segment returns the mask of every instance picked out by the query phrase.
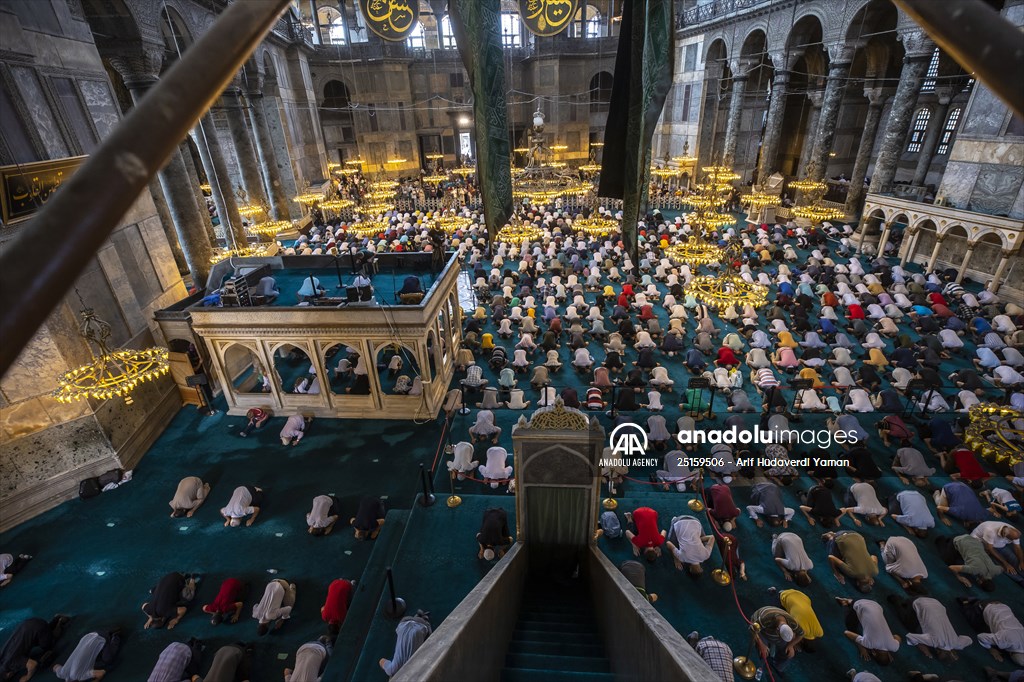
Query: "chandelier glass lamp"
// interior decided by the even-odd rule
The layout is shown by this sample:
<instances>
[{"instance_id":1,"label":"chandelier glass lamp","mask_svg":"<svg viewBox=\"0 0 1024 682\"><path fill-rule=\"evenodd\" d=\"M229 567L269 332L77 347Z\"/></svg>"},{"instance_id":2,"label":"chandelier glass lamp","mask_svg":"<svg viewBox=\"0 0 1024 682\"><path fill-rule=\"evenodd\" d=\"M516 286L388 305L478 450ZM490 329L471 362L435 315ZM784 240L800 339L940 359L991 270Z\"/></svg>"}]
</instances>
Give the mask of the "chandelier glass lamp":
<instances>
[{"instance_id":1,"label":"chandelier glass lamp","mask_svg":"<svg viewBox=\"0 0 1024 682\"><path fill-rule=\"evenodd\" d=\"M531 223L515 221L508 224L499 230L496 236L497 241L501 241L516 245L526 242L531 243L540 240L543 236L543 231Z\"/></svg>"},{"instance_id":2,"label":"chandelier glass lamp","mask_svg":"<svg viewBox=\"0 0 1024 682\"><path fill-rule=\"evenodd\" d=\"M93 309L85 307L81 312L82 322L79 332L86 340L93 357L92 362L70 370L57 377L58 386L51 394L61 403L69 403L86 398L104 400L116 397L124 397L126 405L133 403L130 394L140 383L158 378L169 371L168 348L154 347L141 350L129 349L111 351L107 345L111 332L110 325L96 316Z\"/></svg>"},{"instance_id":3,"label":"chandelier glass lamp","mask_svg":"<svg viewBox=\"0 0 1024 682\"><path fill-rule=\"evenodd\" d=\"M681 166L691 165L696 164L697 160L698 160L696 156L692 156L689 152L689 142L686 140L683 147L682 154L671 159Z\"/></svg>"},{"instance_id":4,"label":"chandelier glass lamp","mask_svg":"<svg viewBox=\"0 0 1024 682\"><path fill-rule=\"evenodd\" d=\"M968 412L969 422L963 437L965 444L973 450L992 462L1012 466L1024 460L1024 413L1008 406L989 403L980 403L971 407Z\"/></svg>"},{"instance_id":5,"label":"chandelier glass lamp","mask_svg":"<svg viewBox=\"0 0 1024 682\"><path fill-rule=\"evenodd\" d=\"M210 259L210 264L216 264L222 261L232 258L242 258L259 257L268 255L268 245L262 244L254 244L232 249L222 249L214 252Z\"/></svg>"},{"instance_id":6,"label":"chandelier glass lamp","mask_svg":"<svg viewBox=\"0 0 1024 682\"><path fill-rule=\"evenodd\" d=\"M374 220L365 220L345 227L346 232L354 235L360 238L369 238L385 232L390 229L390 224L388 221Z\"/></svg>"},{"instance_id":7,"label":"chandelier glass lamp","mask_svg":"<svg viewBox=\"0 0 1024 682\"><path fill-rule=\"evenodd\" d=\"M603 237L619 231L620 227L617 220L611 218L593 217L575 219L572 223L572 228L580 230L586 234L592 236Z\"/></svg>"},{"instance_id":8,"label":"chandelier glass lamp","mask_svg":"<svg viewBox=\"0 0 1024 682\"><path fill-rule=\"evenodd\" d=\"M452 173L459 176L464 177L468 177L474 175L476 172L476 167L471 165L463 165L452 169Z\"/></svg>"},{"instance_id":9,"label":"chandelier glass lamp","mask_svg":"<svg viewBox=\"0 0 1024 682\"><path fill-rule=\"evenodd\" d=\"M353 207L355 203L353 200L341 197L337 197L321 202L320 207L322 209L336 213L336 214L343 210Z\"/></svg>"},{"instance_id":10,"label":"chandelier glass lamp","mask_svg":"<svg viewBox=\"0 0 1024 682\"><path fill-rule=\"evenodd\" d=\"M672 260L694 266L706 265L721 262L725 256L724 250L712 243L698 239L691 240L671 245L665 249L666 255Z\"/></svg>"},{"instance_id":11,"label":"chandelier glass lamp","mask_svg":"<svg viewBox=\"0 0 1024 682\"><path fill-rule=\"evenodd\" d=\"M694 295L696 299L710 308L723 309L731 305L742 306L749 304L756 308L764 306L767 302L768 288L758 284L751 284L735 273L727 273L716 275L701 275L693 278L689 284L685 287L685 291Z\"/></svg>"},{"instance_id":12,"label":"chandelier glass lamp","mask_svg":"<svg viewBox=\"0 0 1024 682\"><path fill-rule=\"evenodd\" d=\"M292 200L305 206L312 206L317 204L325 199L324 193L320 191L314 191L311 187L307 186L302 192L292 198Z\"/></svg>"},{"instance_id":13,"label":"chandelier glass lamp","mask_svg":"<svg viewBox=\"0 0 1024 682\"><path fill-rule=\"evenodd\" d=\"M462 229L468 228L473 222L471 218L459 215L443 215L438 217L434 221L434 225L438 228L450 235L455 233Z\"/></svg>"},{"instance_id":14,"label":"chandelier glass lamp","mask_svg":"<svg viewBox=\"0 0 1024 682\"><path fill-rule=\"evenodd\" d=\"M293 228L293 223L289 220L270 220L260 223L256 223L250 224L247 228L247 232L257 235L264 236L272 236L289 230Z\"/></svg>"},{"instance_id":15,"label":"chandelier glass lamp","mask_svg":"<svg viewBox=\"0 0 1024 682\"><path fill-rule=\"evenodd\" d=\"M422 181L429 184L439 184L448 180L449 176L440 168L439 161L435 161L431 172L421 178ZM429 155L427 158L434 156L439 156L437 155Z\"/></svg>"},{"instance_id":16,"label":"chandelier glass lamp","mask_svg":"<svg viewBox=\"0 0 1024 682\"><path fill-rule=\"evenodd\" d=\"M808 164L806 178L791 182L789 186L801 191L801 202L790 210L793 215L807 220L813 224L819 224L826 221L842 219L845 215L845 211L837 207L824 205L823 198L828 186L824 181L815 180L817 169L817 161L813 159Z\"/></svg>"},{"instance_id":17,"label":"chandelier glass lamp","mask_svg":"<svg viewBox=\"0 0 1024 682\"><path fill-rule=\"evenodd\" d=\"M561 197L586 194L592 190L590 184L581 182L576 172L568 171L565 163L553 160L554 149L547 146L543 135L545 120L543 113L539 110L533 114L533 124L526 164L522 169L513 169L513 198L535 204L542 204L554 201Z\"/></svg>"}]
</instances>

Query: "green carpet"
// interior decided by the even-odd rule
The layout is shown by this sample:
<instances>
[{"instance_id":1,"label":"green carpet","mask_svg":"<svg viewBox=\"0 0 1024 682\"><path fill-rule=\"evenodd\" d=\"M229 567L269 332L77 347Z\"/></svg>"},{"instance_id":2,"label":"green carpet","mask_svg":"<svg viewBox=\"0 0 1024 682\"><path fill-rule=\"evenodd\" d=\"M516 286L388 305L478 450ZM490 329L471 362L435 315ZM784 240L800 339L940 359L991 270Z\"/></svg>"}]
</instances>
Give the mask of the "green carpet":
<instances>
[{"instance_id":1,"label":"green carpet","mask_svg":"<svg viewBox=\"0 0 1024 682\"><path fill-rule=\"evenodd\" d=\"M346 525L364 494L387 496L386 506L409 508L419 481L418 462L429 462L440 428L435 424L402 426L371 421L316 421L299 447L283 448L277 436L284 418L274 418L264 429L243 440L234 435L244 419L220 414L201 419L193 408L184 408L141 462L131 482L91 500L70 501L0 536L2 551L33 554L35 558L1 595L0 642L24 618L62 612L75 615L58 651L65 658L84 633L121 626L126 634L119 662L106 679L144 681L161 650L169 643L196 636L207 642L207 666L218 646L240 640L255 643L254 669L260 671L259 679L278 679L299 646L325 632L318 611L334 578L360 578L376 543L356 541ZM143 630L144 616L139 610L151 587L171 570L204 574L196 600L176 630ZM292 618L281 631L257 638L250 610L268 581L283 576L297 584L297 598ZM229 576L249 581L252 590L239 623L213 626L199 608L213 599L221 581ZM262 486L267 494L263 511L253 527L224 528L218 510L227 502L235 485ZM212 483L211 499L190 519L170 519L168 503L180 478L195 474ZM306 534L305 518L314 495L333 492L341 502L343 519L330 536L317 538ZM328 671L342 664L333 659Z\"/></svg>"},{"instance_id":2,"label":"green carpet","mask_svg":"<svg viewBox=\"0 0 1024 682\"><path fill-rule=\"evenodd\" d=\"M411 610L428 610L435 629L491 566L476 559L475 536L483 509L497 504L513 512L513 496L468 479L451 484L465 502L453 511L443 505L450 486L443 455L436 465L437 505L391 516L377 543L359 543L341 526L328 538L307 536L303 519L315 494L334 493L341 499L344 519L351 515L363 494L386 495L389 509L410 509L419 486L418 464L432 465L442 424L317 420L300 447L284 449L276 438L284 419L276 418L262 431L245 441L233 435L243 420L223 415L201 419L191 407L182 410L139 465L133 481L94 500L69 502L0 536L0 551L35 554L36 558L1 595L0 640L23 618L65 612L76 615L59 651L62 657L90 630L122 626L127 634L120 662L107 680L144 680L159 652L170 642L196 636L208 641L207 662L220 645L238 640L255 641L258 679L278 679L300 645L323 632L318 611L331 579L360 577L350 623L343 631L324 679L335 680L385 680L376 660L393 654L395 624L379 616L381 570L393 564L397 589ZM662 597L656 606L683 635L693 629L717 635L743 654L748 638L730 591L703 577L698 583L677 572L666 557L648 571L648 586ZM842 623L831 595L857 596L850 588L839 588L828 570L818 533L798 517L791 529L802 534L816 567L809 593L827 635L817 654L801 654L784 676L791 680L833 679L858 662L854 647L841 636ZM252 582L255 598L269 579L268 568L298 583L298 597L292 620L280 632L257 639L248 599L242 623L213 627L198 609L213 598L222 579L235 576ZM140 607L153 583L170 570L197 571L205 575L196 602L176 631L143 631ZM784 584L770 557L771 530L743 521L737 533L751 580L736 586L745 613L768 602L767 586ZM223 529L218 513L237 484L263 485L267 495L264 512L252 528ZM661 513L663 528L674 514L687 513L684 494L656 491L643 484L654 468L633 470L619 511L648 503ZM198 475L214 484L210 501L190 520L169 520L167 504L180 477ZM928 541L919 544L932 576L927 580L931 595L949 601L952 621L960 633L973 635L951 598L967 593L934 558ZM884 680L901 679L906 669L944 669L904 645L890 670L866 664ZM943 670L974 681L990 657L976 644L964 651L960 662ZM587 379L572 370L567 347L559 352L566 367L552 378L558 390L571 385L583 396ZM678 390L664 400L670 426L681 415L674 405L686 376L678 358L667 363ZM995 596L1024 614L1022 590L1002 576ZM504 428L500 444L511 450L511 427L521 414L499 409L496 422ZM601 540L601 546L616 563L630 556L624 540ZM451 441L467 440L474 414L454 417ZM900 588L884 574L871 597L880 600ZM887 465L892 455L873 437L871 444L879 465ZM278 282L292 296L303 272ZM945 363L944 374L969 364L968 355ZM896 478L881 480L880 494L902 487ZM807 415L799 428L816 428L825 416ZM524 375L519 377L529 399L537 400ZM869 540L883 536L876 528L861 529ZM747 491L737 485L736 503L743 506ZM498 377L483 362L484 374L494 385ZM477 444L476 458L483 461L488 444ZM894 632L906 633L887 609ZM668 327L667 312L655 307L664 328ZM597 344L590 345L597 360L605 357ZM878 416L861 415L868 428ZM786 491L786 504L795 505L794 493ZM610 430L611 420L599 414L600 423ZM647 412L640 411L633 418L646 422ZM903 533L890 523L884 533ZM627 364L637 356L631 350L624 359ZM935 533L962 532L955 526ZM850 482L841 478L836 493ZM744 388L757 405L752 387ZM733 328L719 322L724 334ZM757 413L744 417L755 424Z\"/></svg>"}]
</instances>

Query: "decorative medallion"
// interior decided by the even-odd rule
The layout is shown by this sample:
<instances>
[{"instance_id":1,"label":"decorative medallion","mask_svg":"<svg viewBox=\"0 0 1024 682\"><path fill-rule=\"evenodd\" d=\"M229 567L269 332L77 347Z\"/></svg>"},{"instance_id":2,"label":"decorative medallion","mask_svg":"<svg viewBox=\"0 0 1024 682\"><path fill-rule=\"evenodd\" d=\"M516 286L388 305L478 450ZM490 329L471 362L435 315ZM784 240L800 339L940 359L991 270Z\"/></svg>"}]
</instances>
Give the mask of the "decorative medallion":
<instances>
[{"instance_id":1,"label":"decorative medallion","mask_svg":"<svg viewBox=\"0 0 1024 682\"><path fill-rule=\"evenodd\" d=\"M359 0L360 9L368 27L376 34L385 40L397 42L405 40L415 28L418 16L418 0L406 0L402 1L388 0Z\"/></svg>"},{"instance_id":2,"label":"decorative medallion","mask_svg":"<svg viewBox=\"0 0 1024 682\"><path fill-rule=\"evenodd\" d=\"M557 35L565 30L570 24L577 11L579 4L579 0L519 0L520 14L523 22L531 33L544 37Z\"/></svg>"}]
</instances>

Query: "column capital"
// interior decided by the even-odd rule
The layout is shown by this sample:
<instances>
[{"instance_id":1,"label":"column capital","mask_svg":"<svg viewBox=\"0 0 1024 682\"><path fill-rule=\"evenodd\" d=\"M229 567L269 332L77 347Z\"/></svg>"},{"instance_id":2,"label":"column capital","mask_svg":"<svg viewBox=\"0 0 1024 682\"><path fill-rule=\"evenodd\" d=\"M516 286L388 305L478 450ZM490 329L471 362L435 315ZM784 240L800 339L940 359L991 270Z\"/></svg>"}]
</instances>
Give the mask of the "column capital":
<instances>
[{"instance_id":1,"label":"column capital","mask_svg":"<svg viewBox=\"0 0 1024 682\"><path fill-rule=\"evenodd\" d=\"M977 241L969 241L967 242L966 251L970 252L974 250L978 243Z\"/></svg>"},{"instance_id":2,"label":"column capital","mask_svg":"<svg viewBox=\"0 0 1024 682\"><path fill-rule=\"evenodd\" d=\"M862 47L867 41L860 40L858 41L844 41L827 45L826 47L830 62L830 67L836 63L848 65L853 61L857 48Z\"/></svg>"},{"instance_id":3,"label":"column capital","mask_svg":"<svg viewBox=\"0 0 1024 682\"><path fill-rule=\"evenodd\" d=\"M1008 259L1014 256L1017 250L1015 247L1010 249L1005 249L1001 250L1001 258Z\"/></svg>"},{"instance_id":4,"label":"column capital","mask_svg":"<svg viewBox=\"0 0 1024 682\"><path fill-rule=\"evenodd\" d=\"M903 31L897 30L897 37L903 44L905 52L905 61L930 59L935 49L935 44L921 28L915 27Z\"/></svg>"},{"instance_id":5,"label":"column capital","mask_svg":"<svg viewBox=\"0 0 1024 682\"><path fill-rule=\"evenodd\" d=\"M108 60L111 66L123 78L125 85L129 90L144 89L152 85L158 78L163 65L164 47L160 45L144 43L128 47L109 56Z\"/></svg>"},{"instance_id":6,"label":"column capital","mask_svg":"<svg viewBox=\"0 0 1024 682\"><path fill-rule=\"evenodd\" d=\"M734 79L747 79L751 71L760 61L748 58L740 58L740 59L730 62L730 68L732 71Z\"/></svg>"},{"instance_id":7,"label":"column capital","mask_svg":"<svg viewBox=\"0 0 1024 682\"><path fill-rule=\"evenodd\" d=\"M821 108L823 104L824 98L824 90L809 90L806 94L812 105L816 108Z\"/></svg>"},{"instance_id":8,"label":"column capital","mask_svg":"<svg viewBox=\"0 0 1024 682\"><path fill-rule=\"evenodd\" d=\"M864 88L864 95L868 100L869 107L882 107L890 94L888 89L880 87Z\"/></svg>"},{"instance_id":9,"label":"column capital","mask_svg":"<svg viewBox=\"0 0 1024 682\"><path fill-rule=\"evenodd\" d=\"M935 94L940 105L948 105L961 88L957 88L946 86L940 86L935 89Z\"/></svg>"},{"instance_id":10,"label":"column capital","mask_svg":"<svg viewBox=\"0 0 1024 682\"><path fill-rule=\"evenodd\" d=\"M940 233L942 234L937 234L935 240L937 245L942 243L945 241L946 235L945 233Z\"/></svg>"}]
</instances>

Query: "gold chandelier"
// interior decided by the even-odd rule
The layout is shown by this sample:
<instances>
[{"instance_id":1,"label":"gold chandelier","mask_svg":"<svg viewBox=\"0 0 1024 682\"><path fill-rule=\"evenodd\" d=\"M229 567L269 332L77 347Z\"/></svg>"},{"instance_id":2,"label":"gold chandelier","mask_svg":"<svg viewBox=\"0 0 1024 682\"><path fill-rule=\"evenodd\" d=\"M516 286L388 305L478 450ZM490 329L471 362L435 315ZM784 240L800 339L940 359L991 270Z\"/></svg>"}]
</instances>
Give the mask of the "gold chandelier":
<instances>
[{"instance_id":1,"label":"gold chandelier","mask_svg":"<svg viewBox=\"0 0 1024 682\"><path fill-rule=\"evenodd\" d=\"M513 198L533 204L545 204L567 196L582 195L590 192L592 185L580 181L576 173L566 171L566 163L552 160L555 148L547 146L543 134L545 118L539 109L533 116L533 124L530 140L529 153L525 167L513 170Z\"/></svg>"},{"instance_id":2,"label":"gold chandelier","mask_svg":"<svg viewBox=\"0 0 1024 682\"><path fill-rule=\"evenodd\" d=\"M340 164L336 162L328 162L327 164L327 168L329 172L339 168L341 167L341 164Z\"/></svg>"},{"instance_id":3,"label":"gold chandelier","mask_svg":"<svg viewBox=\"0 0 1024 682\"><path fill-rule=\"evenodd\" d=\"M712 243L700 240L690 239L692 240L671 245L664 250L667 256L673 260L693 266L703 265L720 262L726 257L723 249Z\"/></svg>"},{"instance_id":4,"label":"gold chandelier","mask_svg":"<svg viewBox=\"0 0 1024 682\"><path fill-rule=\"evenodd\" d=\"M203 193L208 195L212 193L212 186L208 183L204 183L199 185L200 189Z\"/></svg>"},{"instance_id":5,"label":"gold chandelier","mask_svg":"<svg viewBox=\"0 0 1024 682\"><path fill-rule=\"evenodd\" d=\"M310 206L317 204L325 199L325 196L323 192L313 190L311 187L307 187L304 191L292 198L295 202L303 205Z\"/></svg>"},{"instance_id":6,"label":"gold chandelier","mask_svg":"<svg viewBox=\"0 0 1024 682\"><path fill-rule=\"evenodd\" d=\"M365 216L372 216L381 215L395 209L395 204L390 202L372 202L361 205L360 212Z\"/></svg>"},{"instance_id":7,"label":"gold chandelier","mask_svg":"<svg viewBox=\"0 0 1024 682\"><path fill-rule=\"evenodd\" d=\"M222 249L214 252L210 259L210 263L214 265L224 260L231 258L236 258L259 257L267 255L268 247L265 245L255 244L233 249Z\"/></svg>"},{"instance_id":8,"label":"gold chandelier","mask_svg":"<svg viewBox=\"0 0 1024 682\"><path fill-rule=\"evenodd\" d=\"M107 347L107 340L112 332L109 324L97 317L93 309L86 307L81 311L82 321L80 333L89 345L93 356L92 362L60 374L57 379L58 386L51 394L59 403L68 403L86 398L102 400L123 396L127 405L133 403L130 393L140 383L158 378L169 371L168 348L154 347L141 350L127 349L112 351ZM94 345L99 352L99 357L93 350Z\"/></svg>"},{"instance_id":9,"label":"gold chandelier","mask_svg":"<svg viewBox=\"0 0 1024 682\"><path fill-rule=\"evenodd\" d=\"M350 225L345 228L346 232L361 238L368 238L373 237L390 229L391 225L388 221L369 220Z\"/></svg>"},{"instance_id":10,"label":"gold chandelier","mask_svg":"<svg viewBox=\"0 0 1024 682\"><path fill-rule=\"evenodd\" d=\"M260 223L250 224L247 229L248 232L259 235L276 235L281 232L289 230L293 228L293 223L289 220L270 220Z\"/></svg>"},{"instance_id":11,"label":"gold chandelier","mask_svg":"<svg viewBox=\"0 0 1024 682\"><path fill-rule=\"evenodd\" d=\"M397 189L399 184L397 181L384 179L377 179L368 184L371 191L389 191L393 192Z\"/></svg>"},{"instance_id":12,"label":"gold chandelier","mask_svg":"<svg viewBox=\"0 0 1024 682\"><path fill-rule=\"evenodd\" d=\"M448 180L449 178L448 174L443 174L437 171L432 173L421 178L422 181L429 184L439 184Z\"/></svg>"},{"instance_id":13,"label":"gold chandelier","mask_svg":"<svg viewBox=\"0 0 1024 682\"><path fill-rule=\"evenodd\" d=\"M736 274L728 273L713 276L709 275L701 275L696 277L685 287L685 291L694 295L697 300L711 308L721 309L733 305L743 306L749 304L756 308L767 304L768 288L758 284L749 283Z\"/></svg>"},{"instance_id":14,"label":"gold chandelier","mask_svg":"<svg viewBox=\"0 0 1024 682\"><path fill-rule=\"evenodd\" d=\"M508 224L499 230L496 236L497 241L503 241L511 244L518 245L524 242L530 242L539 241L543 236L543 231L531 223L521 222L517 222Z\"/></svg>"},{"instance_id":15,"label":"gold chandelier","mask_svg":"<svg viewBox=\"0 0 1024 682\"><path fill-rule=\"evenodd\" d=\"M352 166L341 166L343 167L334 168L332 172L337 175L342 176L354 175L360 172L360 169Z\"/></svg>"},{"instance_id":16,"label":"gold chandelier","mask_svg":"<svg viewBox=\"0 0 1024 682\"><path fill-rule=\"evenodd\" d=\"M572 223L572 228L580 230L589 235L594 236L606 236L620 230L618 220L601 217L577 218Z\"/></svg>"},{"instance_id":17,"label":"gold chandelier","mask_svg":"<svg viewBox=\"0 0 1024 682\"><path fill-rule=\"evenodd\" d=\"M964 433L964 441L967 446L991 461L1012 466L1024 459L1024 413L1007 406L998 405L991 403L981 403L973 406L968 410L969 423Z\"/></svg>"},{"instance_id":18,"label":"gold chandelier","mask_svg":"<svg viewBox=\"0 0 1024 682\"><path fill-rule=\"evenodd\" d=\"M431 153L424 156L428 160L437 161L443 159L444 155L440 153Z\"/></svg>"},{"instance_id":19,"label":"gold chandelier","mask_svg":"<svg viewBox=\"0 0 1024 682\"><path fill-rule=\"evenodd\" d=\"M740 180L741 176L726 166L708 166L703 169L703 173L714 182L719 183L729 183L735 181Z\"/></svg>"},{"instance_id":20,"label":"gold chandelier","mask_svg":"<svg viewBox=\"0 0 1024 682\"><path fill-rule=\"evenodd\" d=\"M694 164L698 161L697 157L690 155L689 150L689 143L687 139L683 145L682 155L672 158L672 160L681 165L689 165Z\"/></svg>"},{"instance_id":21,"label":"gold chandelier","mask_svg":"<svg viewBox=\"0 0 1024 682\"><path fill-rule=\"evenodd\" d=\"M462 229L469 227L473 223L472 219L464 216L456 215L446 215L437 217L434 221L434 225L438 228L449 234L453 234Z\"/></svg>"},{"instance_id":22,"label":"gold chandelier","mask_svg":"<svg viewBox=\"0 0 1024 682\"><path fill-rule=\"evenodd\" d=\"M748 206L751 212L758 212L765 208L779 204L779 196L756 191L750 193L741 195L740 200L741 204Z\"/></svg>"},{"instance_id":23,"label":"gold chandelier","mask_svg":"<svg viewBox=\"0 0 1024 682\"><path fill-rule=\"evenodd\" d=\"M799 205L792 207L791 211L793 215L807 220L813 224L817 224L829 220L837 220L845 217L845 211L836 207L828 206L823 203L823 197L827 189L827 183L814 179L817 174L817 161L813 159L808 164L806 171L807 175L804 179L791 182L790 187L795 188L801 191L803 201Z\"/></svg>"},{"instance_id":24,"label":"gold chandelier","mask_svg":"<svg viewBox=\"0 0 1024 682\"><path fill-rule=\"evenodd\" d=\"M800 205L792 207L791 211L795 216L809 220L812 224L816 224L827 221L834 220L839 220L845 217L845 211L840 209L819 204L811 205Z\"/></svg>"},{"instance_id":25,"label":"gold chandelier","mask_svg":"<svg viewBox=\"0 0 1024 682\"><path fill-rule=\"evenodd\" d=\"M356 204L353 200L341 197L336 198L324 201L320 204L320 209L331 211L336 213L349 208L350 208Z\"/></svg>"},{"instance_id":26,"label":"gold chandelier","mask_svg":"<svg viewBox=\"0 0 1024 682\"><path fill-rule=\"evenodd\" d=\"M463 177L467 177L475 174L476 170L475 166L463 165L452 169L451 172L455 174Z\"/></svg>"}]
</instances>

